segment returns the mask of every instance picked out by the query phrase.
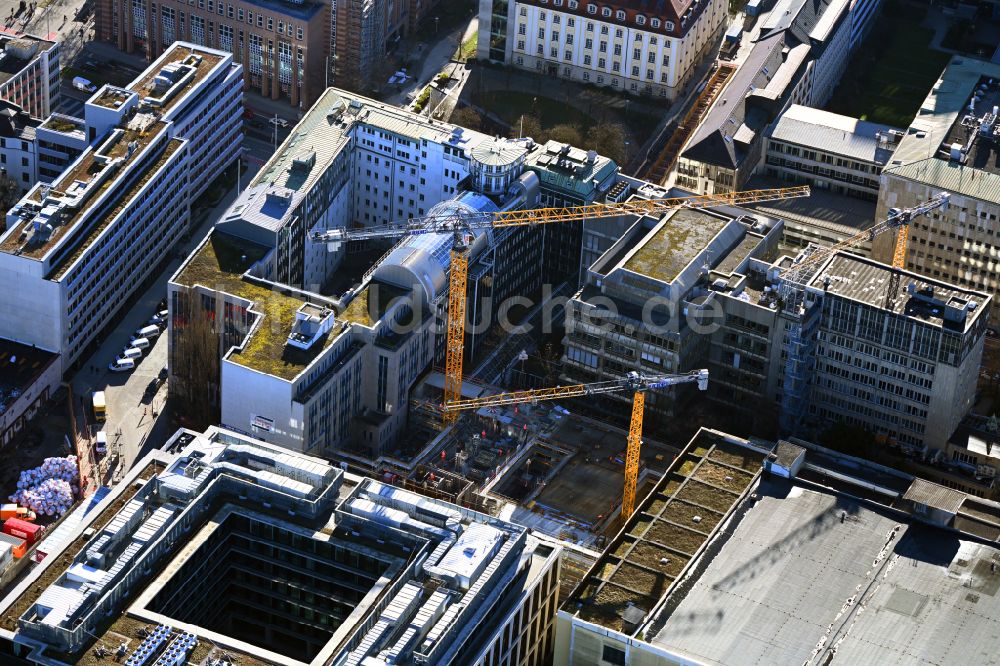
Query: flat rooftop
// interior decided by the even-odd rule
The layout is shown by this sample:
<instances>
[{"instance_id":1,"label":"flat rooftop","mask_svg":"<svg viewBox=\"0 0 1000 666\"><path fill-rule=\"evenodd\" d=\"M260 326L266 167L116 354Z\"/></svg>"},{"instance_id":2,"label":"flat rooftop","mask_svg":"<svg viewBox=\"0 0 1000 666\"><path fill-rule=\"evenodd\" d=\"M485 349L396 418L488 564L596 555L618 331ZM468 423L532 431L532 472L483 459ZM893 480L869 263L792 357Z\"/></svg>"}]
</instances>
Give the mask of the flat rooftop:
<instances>
[{"instance_id":1,"label":"flat rooftop","mask_svg":"<svg viewBox=\"0 0 1000 666\"><path fill-rule=\"evenodd\" d=\"M790 222L808 225L829 230L834 233L845 234L853 234L872 225L876 211L876 202L833 193L813 187L808 197L797 197L776 201L748 204L747 208ZM776 179L754 176L747 184L746 189L762 189L788 185Z\"/></svg>"},{"instance_id":2,"label":"flat rooftop","mask_svg":"<svg viewBox=\"0 0 1000 666\"><path fill-rule=\"evenodd\" d=\"M28 345L5 339L0 338L0 411L4 411L7 406L19 398L23 392L29 388L39 376L57 356L56 354Z\"/></svg>"},{"instance_id":3,"label":"flat rooftop","mask_svg":"<svg viewBox=\"0 0 1000 666\"><path fill-rule=\"evenodd\" d=\"M334 465L216 427L203 433L177 431L164 448L148 455L54 553L0 601L2 637L69 664L88 659L95 644L117 645L125 638L130 656L149 651L154 659L169 645L184 652L184 662L200 663L220 648L236 656L235 663L291 666L362 662L386 650L400 663L459 663L479 646L478 629L491 633L497 611L552 566L559 549L530 538L523 527L362 477L348 475ZM507 587L517 570L528 576Z\"/></svg>"},{"instance_id":4,"label":"flat rooftop","mask_svg":"<svg viewBox=\"0 0 1000 666\"><path fill-rule=\"evenodd\" d=\"M650 233L645 238L621 266L627 270L666 282L672 281L708 246L711 241L729 222L728 218L719 217L702 211L689 209L680 209L675 212Z\"/></svg>"},{"instance_id":5,"label":"flat rooftop","mask_svg":"<svg viewBox=\"0 0 1000 666\"><path fill-rule=\"evenodd\" d=\"M896 145L889 142L889 131L897 129L890 126L864 121L823 110L795 104L789 107L777 120L771 132L771 138L788 143L882 166L887 163Z\"/></svg>"},{"instance_id":6,"label":"flat rooftop","mask_svg":"<svg viewBox=\"0 0 1000 666\"><path fill-rule=\"evenodd\" d=\"M244 277L248 270L269 252L269 248L214 229L176 273L172 281L188 287L198 285L250 301L253 305L252 309L262 317L245 342L242 349L237 348L228 358L235 363L289 380L295 377L325 349L331 345L343 327L336 328L309 349L301 349L286 344L296 318L296 313L307 300L267 287L265 281L252 282Z\"/></svg>"},{"instance_id":7,"label":"flat rooftop","mask_svg":"<svg viewBox=\"0 0 1000 666\"><path fill-rule=\"evenodd\" d=\"M20 221L13 224L0 236L0 251L39 260L43 259L67 238L76 245L74 251L65 253L49 267L51 279L59 279L72 264L108 226L117 214L149 179L181 145L180 140L161 141L168 125L163 119L164 114L205 78L223 59L221 55L177 42L125 89L145 97L137 112L103 139L99 145L89 147L49 186L36 185L14 208L22 213ZM125 190L119 186L119 181L132 165L145 157L153 144L166 147L160 157L147 166L134 187ZM102 194L110 188L116 203L112 211L98 219L89 218L88 214ZM163 90L154 90L153 81L169 66L181 68L172 84ZM48 207L53 211L48 218L52 231L30 233L34 223ZM98 103L112 89L106 86L92 98ZM86 220L89 228L81 230L80 223Z\"/></svg>"},{"instance_id":8,"label":"flat rooftop","mask_svg":"<svg viewBox=\"0 0 1000 666\"><path fill-rule=\"evenodd\" d=\"M1000 64L963 56L954 56L929 93L900 143L884 172L914 181L928 184L946 191L1000 204L1000 165L996 143L999 137L994 119L992 139L979 134L984 116L991 115L994 106L1000 104ZM958 161L950 157L952 143L967 147L965 160Z\"/></svg>"},{"instance_id":9,"label":"flat rooftop","mask_svg":"<svg viewBox=\"0 0 1000 666\"><path fill-rule=\"evenodd\" d=\"M0 49L2 53L0 57L0 84L5 83L22 71L36 59L39 54L51 48L54 42L30 35L22 35L15 37L7 35L0 35ZM47 81L42 83L47 85Z\"/></svg>"},{"instance_id":10,"label":"flat rooftop","mask_svg":"<svg viewBox=\"0 0 1000 666\"><path fill-rule=\"evenodd\" d=\"M620 632L627 613L637 613L640 619L650 613L681 577L743 494L756 481L765 454L728 443L717 433L701 430L671 465L562 608L569 613L576 613L582 619Z\"/></svg>"},{"instance_id":11,"label":"flat rooftop","mask_svg":"<svg viewBox=\"0 0 1000 666\"><path fill-rule=\"evenodd\" d=\"M705 664L793 663L987 663L993 659L1000 630L1000 577L991 572L1000 559L997 547L974 542L935 528L909 523L899 513L843 495L797 486L783 480L767 478L756 488L756 499L747 499L741 509L745 514L688 591L666 601L670 614L648 630L647 638L654 646Z\"/></svg>"},{"instance_id":12,"label":"flat rooftop","mask_svg":"<svg viewBox=\"0 0 1000 666\"><path fill-rule=\"evenodd\" d=\"M899 293L892 305L892 311L947 330L964 331L970 329L981 313L987 312L992 297L986 294L963 289L844 252L838 252L831 257L816 274L809 286L822 289L864 304L883 308L886 304L886 293L891 276L895 271L901 275Z\"/></svg>"}]
</instances>

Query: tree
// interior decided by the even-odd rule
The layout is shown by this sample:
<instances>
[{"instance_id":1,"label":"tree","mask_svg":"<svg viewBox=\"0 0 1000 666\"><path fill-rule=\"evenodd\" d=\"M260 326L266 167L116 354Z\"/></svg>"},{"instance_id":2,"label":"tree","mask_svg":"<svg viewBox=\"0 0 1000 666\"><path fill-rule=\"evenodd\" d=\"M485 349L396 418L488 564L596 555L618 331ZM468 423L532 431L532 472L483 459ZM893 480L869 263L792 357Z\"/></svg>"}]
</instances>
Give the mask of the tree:
<instances>
[{"instance_id":1,"label":"tree","mask_svg":"<svg viewBox=\"0 0 1000 666\"><path fill-rule=\"evenodd\" d=\"M5 171L0 174L0 206L5 213L19 201L21 197L21 191L19 186L16 181L8 177Z\"/></svg>"},{"instance_id":2,"label":"tree","mask_svg":"<svg viewBox=\"0 0 1000 666\"><path fill-rule=\"evenodd\" d=\"M179 313L174 313L172 325L173 344L170 362L171 372L170 395L178 401L176 413L183 414L194 428L203 428L217 422L218 389L220 384L220 335L215 329L213 312L192 305L191 301L202 302L199 294L187 294L178 299Z\"/></svg>"},{"instance_id":3,"label":"tree","mask_svg":"<svg viewBox=\"0 0 1000 666\"><path fill-rule=\"evenodd\" d=\"M627 161L627 153L625 144L626 136L624 128L618 123L606 122L593 126L587 134L586 146L622 165Z\"/></svg>"},{"instance_id":4,"label":"tree","mask_svg":"<svg viewBox=\"0 0 1000 666\"><path fill-rule=\"evenodd\" d=\"M583 137L579 126L570 124L562 124L552 127L548 132L548 139L571 145L575 147L582 147L583 143Z\"/></svg>"},{"instance_id":5,"label":"tree","mask_svg":"<svg viewBox=\"0 0 1000 666\"><path fill-rule=\"evenodd\" d=\"M482 129L483 122L483 118L481 114L473 108L468 106L464 106L455 110L452 114L450 121L453 124L470 129L478 131Z\"/></svg>"},{"instance_id":6,"label":"tree","mask_svg":"<svg viewBox=\"0 0 1000 666\"><path fill-rule=\"evenodd\" d=\"M540 143L544 143L545 137L539 120L534 116L524 114L517 119L511 126L511 133L513 137L530 137Z\"/></svg>"}]
</instances>

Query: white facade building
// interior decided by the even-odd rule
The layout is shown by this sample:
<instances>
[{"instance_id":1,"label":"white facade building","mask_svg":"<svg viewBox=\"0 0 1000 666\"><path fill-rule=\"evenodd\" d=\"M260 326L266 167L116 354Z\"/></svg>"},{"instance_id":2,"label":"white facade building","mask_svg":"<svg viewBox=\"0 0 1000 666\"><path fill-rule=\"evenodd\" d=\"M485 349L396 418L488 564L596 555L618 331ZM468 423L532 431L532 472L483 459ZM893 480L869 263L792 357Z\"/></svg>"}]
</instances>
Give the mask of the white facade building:
<instances>
[{"instance_id":1,"label":"white facade building","mask_svg":"<svg viewBox=\"0 0 1000 666\"><path fill-rule=\"evenodd\" d=\"M233 63L230 54L179 42L126 88L103 87L85 105L87 137L95 142L50 186L38 184L7 214L7 229L0 238L0 282L8 287L0 295L0 335L32 344L61 355L61 371L66 372L182 236L189 218L190 204L239 153L241 129L240 66Z\"/></svg>"},{"instance_id":2,"label":"white facade building","mask_svg":"<svg viewBox=\"0 0 1000 666\"><path fill-rule=\"evenodd\" d=\"M605 3L578 0L517 0L513 2L480 0L480 25L492 25L491 31L481 30L479 36L478 57L554 76L640 94L674 99L689 81L702 57L714 44L727 16L727 4L722 0L710 0L706 2L652 3L627 0Z\"/></svg>"}]
</instances>

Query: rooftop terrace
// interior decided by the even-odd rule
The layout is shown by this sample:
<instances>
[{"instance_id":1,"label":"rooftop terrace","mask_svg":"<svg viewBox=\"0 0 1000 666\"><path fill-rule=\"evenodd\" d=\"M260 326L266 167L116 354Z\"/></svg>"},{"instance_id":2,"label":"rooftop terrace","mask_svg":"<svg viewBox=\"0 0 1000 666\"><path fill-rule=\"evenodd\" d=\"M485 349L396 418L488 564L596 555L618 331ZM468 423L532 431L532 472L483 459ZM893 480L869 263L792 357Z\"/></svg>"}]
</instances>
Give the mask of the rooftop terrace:
<instances>
[{"instance_id":1,"label":"rooftop terrace","mask_svg":"<svg viewBox=\"0 0 1000 666\"><path fill-rule=\"evenodd\" d=\"M672 281L708 246L710 242L730 221L726 218L721 218L702 211L687 209L680 209L674 213L646 237L630 257L624 262L623 267L627 270L666 282Z\"/></svg>"}]
</instances>

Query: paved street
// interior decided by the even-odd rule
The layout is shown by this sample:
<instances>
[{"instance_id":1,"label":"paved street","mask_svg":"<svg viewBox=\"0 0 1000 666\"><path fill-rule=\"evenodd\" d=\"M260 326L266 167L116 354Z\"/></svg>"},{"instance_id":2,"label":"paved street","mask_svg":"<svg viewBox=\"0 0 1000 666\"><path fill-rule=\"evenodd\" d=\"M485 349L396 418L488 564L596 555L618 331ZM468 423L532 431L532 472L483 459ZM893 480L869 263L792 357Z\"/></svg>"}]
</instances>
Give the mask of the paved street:
<instances>
[{"instance_id":1,"label":"paved street","mask_svg":"<svg viewBox=\"0 0 1000 666\"><path fill-rule=\"evenodd\" d=\"M386 103L405 107L409 105L411 100L406 97L417 94L441 71L447 66L464 38L477 30L478 26L478 17L474 16L465 24L445 35L428 49L428 44L421 44L417 45L418 52L413 55L421 63L419 71L410 73L412 77L393 94L387 94L380 97Z\"/></svg>"},{"instance_id":2,"label":"paved street","mask_svg":"<svg viewBox=\"0 0 1000 666\"><path fill-rule=\"evenodd\" d=\"M88 425L92 425L92 413L89 408L90 395L96 390L105 390L108 404L108 417L104 427L109 439L109 460L113 459L112 453L117 449L123 462L116 470L127 470L135 460L152 447L158 446L175 428L168 408L165 413L166 387L162 385L152 401L142 401L147 386L167 364L167 345L166 332L151 341L151 347L132 373L112 373L106 368L121 351L135 330L143 326L154 313L160 300L165 298L167 281L183 260L204 237L217 217L236 197L235 187L215 207L206 212L202 222L187 241L179 245L167 267L121 319L113 333L103 340L98 350L88 359L84 360L82 369L73 377L71 384L79 406L82 397L88 409L77 411L78 422L86 417ZM243 175L243 184L259 167L252 164Z\"/></svg>"}]
</instances>

